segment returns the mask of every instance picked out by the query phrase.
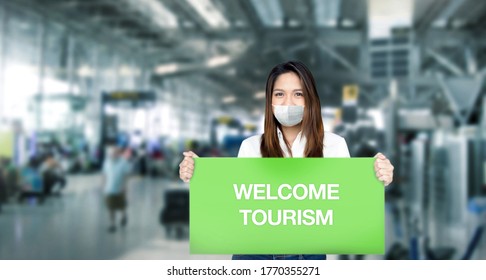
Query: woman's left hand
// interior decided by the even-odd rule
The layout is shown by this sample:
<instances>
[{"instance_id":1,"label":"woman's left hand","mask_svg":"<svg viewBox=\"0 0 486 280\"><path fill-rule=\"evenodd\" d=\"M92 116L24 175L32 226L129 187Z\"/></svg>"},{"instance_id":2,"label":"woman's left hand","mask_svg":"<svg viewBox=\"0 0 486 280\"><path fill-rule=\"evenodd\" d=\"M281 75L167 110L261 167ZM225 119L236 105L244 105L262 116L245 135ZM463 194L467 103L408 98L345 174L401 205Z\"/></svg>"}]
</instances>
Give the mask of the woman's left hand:
<instances>
[{"instance_id":1,"label":"woman's left hand","mask_svg":"<svg viewBox=\"0 0 486 280\"><path fill-rule=\"evenodd\" d=\"M389 159L388 159L381 153L379 153L375 155L374 169L376 173L376 177L385 184L384 185L384 186L388 186L393 180L393 173L394 167L391 163Z\"/></svg>"}]
</instances>

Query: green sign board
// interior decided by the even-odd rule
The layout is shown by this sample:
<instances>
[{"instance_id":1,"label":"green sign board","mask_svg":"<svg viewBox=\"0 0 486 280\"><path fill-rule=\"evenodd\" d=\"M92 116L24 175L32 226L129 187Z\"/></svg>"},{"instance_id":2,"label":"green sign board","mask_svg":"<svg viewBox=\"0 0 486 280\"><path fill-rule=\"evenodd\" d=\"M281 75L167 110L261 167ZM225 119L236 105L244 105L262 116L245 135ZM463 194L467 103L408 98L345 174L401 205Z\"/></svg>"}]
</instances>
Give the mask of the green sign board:
<instances>
[{"instance_id":1,"label":"green sign board","mask_svg":"<svg viewBox=\"0 0 486 280\"><path fill-rule=\"evenodd\" d=\"M13 157L14 147L14 136L13 132L9 131L0 131L0 156L11 158Z\"/></svg>"},{"instance_id":2,"label":"green sign board","mask_svg":"<svg viewBox=\"0 0 486 280\"><path fill-rule=\"evenodd\" d=\"M190 183L190 250L192 254L384 254L384 186L375 176L373 165L374 158L195 158L195 171Z\"/></svg>"}]
</instances>

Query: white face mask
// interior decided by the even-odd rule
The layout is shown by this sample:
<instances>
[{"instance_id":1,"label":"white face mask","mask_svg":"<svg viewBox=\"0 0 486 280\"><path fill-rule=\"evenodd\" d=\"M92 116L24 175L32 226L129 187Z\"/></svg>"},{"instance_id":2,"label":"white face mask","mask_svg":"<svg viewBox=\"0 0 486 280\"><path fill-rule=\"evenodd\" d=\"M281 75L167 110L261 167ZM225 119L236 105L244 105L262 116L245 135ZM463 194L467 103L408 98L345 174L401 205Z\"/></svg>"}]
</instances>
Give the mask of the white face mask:
<instances>
[{"instance_id":1,"label":"white face mask","mask_svg":"<svg viewBox=\"0 0 486 280\"><path fill-rule=\"evenodd\" d=\"M274 115L281 125L288 127L294 126L298 124L302 121L303 117L304 110L304 106L298 106L272 105L273 109L273 113Z\"/></svg>"}]
</instances>

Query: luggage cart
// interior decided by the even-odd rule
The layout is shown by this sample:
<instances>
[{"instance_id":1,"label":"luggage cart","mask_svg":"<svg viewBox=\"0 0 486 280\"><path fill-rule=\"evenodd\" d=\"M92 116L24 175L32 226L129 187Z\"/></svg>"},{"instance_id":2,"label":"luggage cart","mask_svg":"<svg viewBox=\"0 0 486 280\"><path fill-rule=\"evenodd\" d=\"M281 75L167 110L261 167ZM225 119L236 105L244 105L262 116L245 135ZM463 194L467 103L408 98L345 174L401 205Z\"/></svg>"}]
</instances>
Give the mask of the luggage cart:
<instances>
[{"instance_id":1,"label":"luggage cart","mask_svg":"<svg viewBox=\"0 0 486 280\"><path fill-rule=\"evenodd\" d=\"M165 229L167 238L172 239L187 239L189 236L189 188L178 185L177 187L166 189L163 194L163 198L164 204L160 212L159 220L161 224Z\"/></svg>"}]
</instances>

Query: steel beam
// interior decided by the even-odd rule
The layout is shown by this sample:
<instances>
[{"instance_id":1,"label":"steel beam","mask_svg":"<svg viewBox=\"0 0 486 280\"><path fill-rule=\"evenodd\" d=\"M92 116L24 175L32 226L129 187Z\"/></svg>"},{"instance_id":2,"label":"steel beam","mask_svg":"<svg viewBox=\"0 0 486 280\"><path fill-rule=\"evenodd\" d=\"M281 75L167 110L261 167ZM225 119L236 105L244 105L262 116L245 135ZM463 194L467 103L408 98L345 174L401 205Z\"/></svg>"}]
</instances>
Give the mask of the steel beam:
<instances>
[{"instance_id":1,"label":"steel beam","mask_svg":"<svg viewBox=\"0 0 486 280\"><path fill-rule=\"evenodd\" d=\"M466 63L467 71L469 74L475 74L477 71L477 62L475 56L473 52L472 47L466 47L464 50L465 59Z\"/></svg>"},{"instance_id":2,"label":"steel beam","mask_svg":"<svg viewBox=\"0 0 486 280\"><path fill-rule=\"evenodd\" d=\"M318 42L318 46L320 50L328 54L334 59L351 72L356 72L357 67L355 66L348 60L337 52L331 47L328 46L322 42Z\"/></svg>"},{"instance_id":3,"label":"steel beam","mask_svg":"<svg viewBox=\"0 0 486 280\"><path fill-rule=\"evenodd\" d=\"M453 73L458 76L463 75L463 72L461 68L454 63L452 61L441 54L429 48L425 51L432 57L440 64L447 69Z\"/></svg>"},{"instance_id":4,"label":"steel beam","mask_svg":"<svg viewBox=\"0 0 486 280\"><path fill-rule=\"evenodd\" d=\"M450 104L452 110L457 121L458 121L462 124L466 124L474 108L474 106L480 94L484 79L484 77L476 76L468 76L448 78L446 80L443 75L437 74L436 78L443 92Z\"/></svg>"}]
</instances>

